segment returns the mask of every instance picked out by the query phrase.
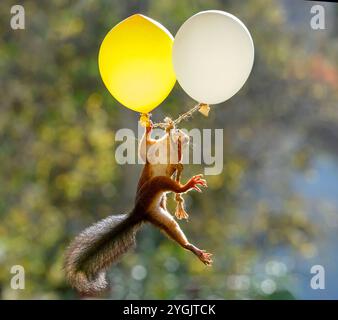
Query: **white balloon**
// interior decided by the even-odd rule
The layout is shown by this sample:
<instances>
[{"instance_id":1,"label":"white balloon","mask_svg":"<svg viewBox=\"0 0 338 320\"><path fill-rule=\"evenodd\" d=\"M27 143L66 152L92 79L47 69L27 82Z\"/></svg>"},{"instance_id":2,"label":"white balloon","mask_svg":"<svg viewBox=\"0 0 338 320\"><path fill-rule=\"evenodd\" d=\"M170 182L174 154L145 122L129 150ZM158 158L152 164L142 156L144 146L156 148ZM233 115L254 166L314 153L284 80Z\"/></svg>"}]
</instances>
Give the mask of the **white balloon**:
<instances>
[{"instance_id":1,"label":"white balloon","mask_svg":"<svg viewBox=\"0 0 338 320\"><path fill-rule=\"evenodd\" d=\"M198 102L211 104L215 104L223 102L227 100L240 90L246 81L251 71L254 60L254 48L253 41L249 32L245 25L235 16L223 11L211 10L201 12L189 18L179 29L174 40L173 49L173 63L178 81L185 92Z\"/></svg>"}]
</instances>

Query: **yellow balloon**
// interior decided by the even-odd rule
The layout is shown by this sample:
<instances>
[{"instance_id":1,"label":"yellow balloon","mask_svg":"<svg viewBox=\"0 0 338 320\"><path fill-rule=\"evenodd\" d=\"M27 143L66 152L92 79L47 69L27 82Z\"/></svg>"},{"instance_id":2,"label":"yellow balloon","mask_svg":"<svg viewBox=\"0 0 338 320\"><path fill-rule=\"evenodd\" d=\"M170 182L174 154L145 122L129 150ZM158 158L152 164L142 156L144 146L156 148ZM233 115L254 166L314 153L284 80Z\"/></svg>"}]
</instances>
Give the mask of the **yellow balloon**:
<instances>
[{"instance_id":1,"label":"yellow balloon","mask_svg":"<svg viewBox=\"0 0 338 320\"><path fill-rule=\"evenodd\" d=\"M140 14L136 14L124 20L111 29L105 37L100 47L98 59L100 74L105 85L111 94L123 105L135 111L142 113L148 113L159 105L169 94L175 84L176 78L172 63L172 53L173 37L167 29L159 23L150 18Z\"/></svg>"}]
</instances>

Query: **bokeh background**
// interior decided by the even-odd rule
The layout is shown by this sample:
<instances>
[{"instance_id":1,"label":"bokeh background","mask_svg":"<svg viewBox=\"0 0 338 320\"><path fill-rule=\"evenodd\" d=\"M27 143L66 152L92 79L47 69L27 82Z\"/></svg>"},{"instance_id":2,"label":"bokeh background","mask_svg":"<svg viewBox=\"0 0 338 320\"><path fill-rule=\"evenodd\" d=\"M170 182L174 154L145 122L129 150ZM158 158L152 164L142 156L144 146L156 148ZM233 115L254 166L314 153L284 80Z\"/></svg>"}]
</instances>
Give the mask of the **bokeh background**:
<instances>
[{"instance_id":1,"label":"bokeh background","mask_svg":"<svg viewBox=\"0 0 338 320\"><path fill-rule=\"evenodd\" d=\"M26 29L13 31L10 27L10 9L17 1L1 0L0 9L0 299L71 299L79 297L65 282L62 266L65 248L77 233L92 223L112 213L121 213L131 209L141 165L116 165L114 158L115 144L114 135L119 128L136 129L138 115L120 105L107 92L98 74L97 57L99 46L107 31L127 16L140 12L161 22L174 34L186 19L201 10L218 9L227 11L237 16L246 24L254 39L256 53L253 71L244 88L226 103L214 107L208 119L198 115L185 124L186 128L224 128L224 169L221 175L208 177L209 188L201 194L192 193L186 196L191 219L180 223L190 240L214 254L214 267L207 268L191 254L183 250L154 228L147 226L138 234L138 247L108 272L112 288L102 297L117 299L199 299L338 299L338 161L337 157L338 127L338 5L322 4L326 9L326 30L312 30L310 8L316 2L264 0L239 1L233 0L132 0L22 1L26 14ZM153 114L155 121L169 115L175 117L195 104L177 84L171 94ZM23 265L26 272L26 290L11 290L10 285L11 265ZM316 264L324 265L326 273L326 290L312 290L310 268ZM203 165L190 165L185 168L184 177L203 171Z\"/></svg>"}]
</instances>

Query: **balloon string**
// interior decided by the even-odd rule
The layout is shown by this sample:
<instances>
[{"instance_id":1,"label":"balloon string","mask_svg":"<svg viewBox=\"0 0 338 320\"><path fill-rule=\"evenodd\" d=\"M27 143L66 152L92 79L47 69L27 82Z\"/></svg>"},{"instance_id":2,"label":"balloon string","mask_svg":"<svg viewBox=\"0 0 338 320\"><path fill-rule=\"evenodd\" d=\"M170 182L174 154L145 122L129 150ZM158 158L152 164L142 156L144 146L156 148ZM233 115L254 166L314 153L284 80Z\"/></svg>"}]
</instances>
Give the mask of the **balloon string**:
<instances>
[{"instance_id":1,"label":"balloon string","mask_svg":"<svg viewBox=\"0 0 338 320\"><path fill-rule=\"evenodd\" d=\"M171 118L166 118L164 121L166 122L153 123L153 126L154 128L159 127L163 129L174 126L174 127L178 124L183 120L187 120L188 118L192 116L193 113L201 109L201 107L207 106L207 105L203 103L199 103L192 108L186 112L178 116L178 118L174 120L169 119Z\"/></svg>"}]
</instances>

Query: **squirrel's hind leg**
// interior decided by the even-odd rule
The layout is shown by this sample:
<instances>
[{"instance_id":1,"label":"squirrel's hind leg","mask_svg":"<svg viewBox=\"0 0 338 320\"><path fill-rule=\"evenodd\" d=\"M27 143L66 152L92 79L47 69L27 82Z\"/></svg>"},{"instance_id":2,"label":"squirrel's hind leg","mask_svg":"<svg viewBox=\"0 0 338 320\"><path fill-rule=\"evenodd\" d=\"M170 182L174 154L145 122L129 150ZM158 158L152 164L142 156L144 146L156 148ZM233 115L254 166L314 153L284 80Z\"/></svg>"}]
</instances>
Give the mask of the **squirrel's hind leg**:
<instances>
[{"instance_id":1,"label":"squirrel's hind leg","mask_svg":"<svg viewBox=\"0 0 338 320\"><path fill-rule=\"evenodd\" d=\"M168 236L179 244L184 248L192 252L206 265L210 266L213 262L211 258L212 254L208 253L204 250L198 248L189 242L184 233L178 224L171 215L170 213L162 209L159 214L157 211L157 213L149 215L149 221L158 227L165 232Z\"/></svg>"}]
</instances>

